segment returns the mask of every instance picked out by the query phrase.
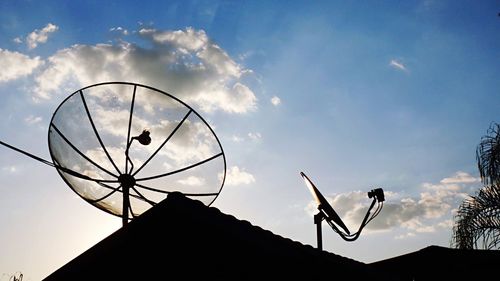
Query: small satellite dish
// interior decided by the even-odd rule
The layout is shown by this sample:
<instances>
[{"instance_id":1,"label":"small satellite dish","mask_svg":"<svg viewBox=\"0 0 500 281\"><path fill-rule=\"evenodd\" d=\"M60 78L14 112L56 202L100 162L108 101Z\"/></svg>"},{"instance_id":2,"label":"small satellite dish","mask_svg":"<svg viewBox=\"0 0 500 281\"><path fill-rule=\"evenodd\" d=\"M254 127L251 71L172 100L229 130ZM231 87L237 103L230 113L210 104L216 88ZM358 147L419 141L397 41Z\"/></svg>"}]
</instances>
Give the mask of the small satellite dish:
<instances>
[{"instance_id":1,"label":"small satellite dish","mask_svg":"<svg viewBox=\"0 0 500 281\"><path fill-rule=\"evenodd\" d=\"M89 86L76 91L69 96L58 106L51 119L48 135L49 150L53 162L48 161L0 141L3 145L56 168L67 185L83 199L98 208L111 214L121 217L124 225L132 218L136 217L165 198L169 193L178 191L189 197L197 199L210 206L218 196L224 185L226 174L226 158L220 142L213 130L203 118L191 107L176 97L160 90L140 84L124 82L107 82Z\"/></svg>"},{"instance_id":2,"label":"small satellite dish","mask_svg":"<svg viewBox=\"0 0 500 281\"><path fill-rule=\"evenodd\" d=\"M324 214L324 218L329 221L332 221L341 227L346 233L350 234L349 230L338 215L320 192L308 177L302 172L300 174L303 178L318 206L318 209Z\"/></svg>"},{"instance_id":3,"label":"small satellite dish","mask_svg":"<svg viewBox=\"0 0 500 281\"><path fill-rule=\"evenodd\" d=\"M324 219L335 232L339 234L344 240L351 242L357 239L361 233L362 229L374 218L379 214L383 206L383 202L385 199L383 191L381 188L374 189L368 192L368 197L373 199L371 204L357 232L351 234L347 227L325 198L320 192L309 178L302 171L300 174L304 180L306 185L310 191L316 203L319 212L314 217L314 222L317 227L317 237L318 249L322 250L322 235L321 224ZM370 217L370 213L376 202L378 202L377 208ZM341 230L337 227L338 226L343 229Z\"/></svg>"}]
</instances>

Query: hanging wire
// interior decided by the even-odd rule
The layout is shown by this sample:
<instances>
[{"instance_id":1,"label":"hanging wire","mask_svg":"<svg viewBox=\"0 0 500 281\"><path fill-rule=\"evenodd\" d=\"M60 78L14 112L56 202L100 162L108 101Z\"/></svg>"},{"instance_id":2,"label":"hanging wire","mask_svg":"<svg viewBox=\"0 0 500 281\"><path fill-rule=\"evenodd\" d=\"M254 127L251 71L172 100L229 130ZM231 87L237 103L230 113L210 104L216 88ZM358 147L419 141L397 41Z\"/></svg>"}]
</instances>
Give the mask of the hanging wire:
<instances>
[{"instance_id":1,"label":"hanging wire","mask_svg":"<svg viewBox=\"0 0 500 281\"><path fill-rule=\"evenodd\" d=\"M0 140L0 144L15 151L25 155L31 158L49 166L53 167L66 173L81 179L87 180L99 183L108 182L114 183L118 183L118 180L112 180L96 179L83 174L81 174L72 170L49 161L37 156L18 148L8 144Z\"/></svg>"},{"instance_id":2,"label":"hanging wire","mask_svg":"<svg viewBox=\"0 0 500 281\"><path fill-rule=\"evenodd\" d=\"M374 198L357 232L349 234L339 229L331 220L327 220L327 222L333 230L337 233L345 240L350 242L356 240L360 235L365 226L378 215L382 209L383 205L383 202L379 202L376 198ZM371 214L371 210L376 202L378 203L376 208L374 212Z\"/></svg>"}]
</instances>

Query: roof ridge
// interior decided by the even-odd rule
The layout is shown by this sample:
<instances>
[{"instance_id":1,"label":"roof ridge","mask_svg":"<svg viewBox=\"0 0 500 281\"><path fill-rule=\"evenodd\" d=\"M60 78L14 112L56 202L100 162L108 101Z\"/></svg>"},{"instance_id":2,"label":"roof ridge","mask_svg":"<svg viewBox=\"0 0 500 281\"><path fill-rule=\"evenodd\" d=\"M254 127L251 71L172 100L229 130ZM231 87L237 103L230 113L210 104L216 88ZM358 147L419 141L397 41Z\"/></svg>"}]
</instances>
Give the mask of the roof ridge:
<instances>
[{"instance_id":1,"label":"roof ridge","mask_svg":"<svg viewBox=\"0 0 500 281\"><path fill-rule=\"evenodd\" d=\"M318 252L322 255L328 256L331 258L341 258L349 261L350 262L357 263L362 265L366 265L366 263L323 250L319 250L311 245L302 243L287 237L282 236L260 226L252 224L249 220L239 219L233 215L222 212L221 210L214 206L207 206L202 202L198 200L189 198L180 192L173 192L168 195L167 199L172 196L171 200L177 200L176 197L182 198L181 200L187 199L192 201L192 204L199 208L208 208L211 212L215 212L227 218L237 222L243 226L252 228L262 233L267 235L271 235L296 246L301 246L309 252Z\"/></svg>"},{"instance_id":2,"label":"roof ridge","mask_svg":"<svg viewBox=\"0 0 500 281\"><path fill-rule=\"evenodd\" d=\"M245 280L251 280L265 276L296 276L308 273L311 280L322 280L331 274L330 270L316 270L320 268L334 270L338 276L356 276L363 279L369 276L377 276L378 271L361 262L325 251L320 250L274 233L246 220L240 220L233 215L224 213L216 207L206 206L200 201L188 197L179 192L172 192L165 199L75 258L46 278L45 281L62 280L90 280L98 271L102 278L130 280L131 276L143 276L160 277L173 272L182 272L185 276L199 277L209 270L225 267L216 274L223 280ZM160 253L160 259L154 253ZM128 266L123 267L124 261Z\"/></svg>"}]
</instances>

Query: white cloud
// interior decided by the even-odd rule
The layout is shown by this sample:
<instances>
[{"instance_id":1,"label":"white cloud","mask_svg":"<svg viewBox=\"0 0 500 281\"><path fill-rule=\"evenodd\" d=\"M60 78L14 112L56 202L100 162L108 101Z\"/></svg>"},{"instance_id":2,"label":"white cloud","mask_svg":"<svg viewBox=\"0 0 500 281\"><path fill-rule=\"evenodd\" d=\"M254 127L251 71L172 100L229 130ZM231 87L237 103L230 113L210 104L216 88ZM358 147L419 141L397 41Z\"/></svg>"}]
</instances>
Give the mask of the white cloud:
<instances>
[{"instance_id":1,"label":"white cloud","mask_svg":"<svg viewBox=\"0 0 500 281\"><path fill-rule=\"evenodd\" d=\"M175 161L179 165L186 165L190 163L195 163L211 157L220 152L220 149L217 142L211 136L208 129L203 122L191 122L185 121L176 133L174 138L169 141L169 145L163 149L160 153ZM177 124L171 124L172 126Z\"/></svg>"},{"instance_id":2,"label":"white cloud","mask_svg":"<svg viewBox=\"0 0 500 281\"><path fill-rule=\"evenodd\" d=\"M26 37L26 42L28 46L29 49L33 49L37 47L39 43L46 43L48 39L49 34L54 32L58 30L60 28L59 27L51 23L49 23L41 30L36 29L32 32Z\"/></svg>"},{"instance_id":3,"label":"white cloud","mask_svg":"<svg viewBox=\"0 0 500 281\"><path fill-rule=\"evenodd\" d=\"M440 181L443 184L450 184L469 183L480 182L480 178L477 178L473 177L467 173L460 171L458 171L454 176L445 178Z\"/></svg>"},{"instance_id":4,"label":"white cloud","mask_svg":"<svg viewBox=\"0 0 500 281\"><path fill-rule=\"evenodd\" d=\"M248 137L253 141L257 141L261 140L262 137L260 133L258 132L254 133L250 132L249 134L248 132Z\"/></svg>"},{"instance_id":5,"label":"white cloud","mask_svg":"<svg viewBox=\"0 0 500 281\"><path fill-rule=\"evenodd\" d=\"M195 186L201 186L205 184L205 179L200 177L192 176L187 177L187 178L179 180L177 182L184 185Z\"/></svg>"},{"instance_id":6,"label":"white cloud","mask_svg":"<svg viewBox=\"0 0 500 281\"><path fill-rule=\"evenodd\" d=\"M146 40L153 43L152 47L144 48L137 45L122 41L117 45L106 44L88 45L75 45L59 51L47 59L47 66L36 78L35 99L48 99L57 94L61 94L85 86L104 81L132 81L152 86L173 94L187 103L198 107L205 112L220 110L231 113L245 113L257 109L257 99L251 88L239 81L243 74L251 72L237 63L222 49L211 41L203 30L195 30L190 27L184 30L170 31L160 31L152 29L141 29L138 34Z\"/></svg>"},{"instance_id":7,"label":"white cloud","mask_svg":"<svg viewBox=\"0 0 500 281\"><path fill-rule=\"evenodd\" d=\"M158 153L153 160L165 167L166 162L172 168L181 168L207 159L220 153L220 148L218 143L209 130L202 121L197 119L185 121L168 142ZM172 121L164 121L150 127L152 143L147 146L131 146L131 157L136 156L133 160L136 166L140 166L164 141L179 121L170 120ZM155 169L155 164L149 164L146 174L154 173ZM147 176L141 172L140 176Z\"/></svg>"},{"instance_id":8,"label":"white cloud","mask_svg":"<svg viewBox=\"0 0 500 281\"><path fill-rule=\"evenodd\" d=\"M227 112L234 113L245 113L256 109L256 102L257 100L254 94L246 85L237 82L230 88L220 89L213 91L200 89L199 93L201 94L195 102L200 106L203 111L210 112L218 109L222 109Z\"/></svg>"},{"instance_id":9,"label":"white cloud","mask_svg":"<svg viewBox=\"0 0 500 281\"><path fill-rule=\"evenodd\" d=\"M209 40L207 34L202 30L197 31L192 28L186 28L186 30L168 31L159 31L155 29L141 29L139 33L147 37L151 38L154 42L162 44L169 45L183 52L187 52L201 50L205 46L206 46Z\"/></svg>"},{"instance_id":10,"label":"white cloud","mask_svg":"<svg viewBox=\"0 0 500 281\"><path fill-rule=\"evenodd\" d=\"M445 220L437 224L437 228L438 227L446 229L450 229L452 228L454 223L452 219L447 219L449 220Z\"/></svg>"},{"instance_id":11,"label":"white cloud","mask_svg":"<svg viewBox=\"0 0 500 281\"><path fill-rule=\"evenodd\" d=\"M21 44L23 42L22 39L23 38L17 37L13 39L13 43L14 42L18 44Z\"/></svg>"},{"instance_id":12,"label":"white cloud","mask_svg":"<svg viewBox=\"0 0 500 281\"><path fill-rule=\"evenodd\" d=\"M120 33L124 35L128 35L129 34L128 30L123 28L124 27L117 26L119 27L114 27L109 29L110 32L116 32Z\"/></svg>"},{"instance_id":13,"label":"white cloud","mask_svg":"<svg viewBox=\"0 0 500 281\"><path fill-rule=\"evenodd\" d=\"M371 222L367 225L366 230L379 231L400 228L409 233L398 236L398 240L406 237L410 237L416 233L425 233L434 232L438 229L446 228L450 229L453 223L451 218L454 210L462 201L468 195L463 191L476 181L470 181L471 176L463 172L458 172L452 177L443 179L439 184L423 183L422 188L423 190L417 198L403 197L401 194L385 191L386 201L380 214ZM358 228L365 215L371 200L367 196L367 192L356 191L326 197L331 204L339 214L349 228L353 230ZM316 211L316 205L312 200L306 208L309 213L314 214ZM456 184L457 180L446 180L451 178L461 179L460 184Z\"/></svg>"},{"instance_id":14,"label":"white cloud","mask_svg":"<svg viewBox=\"0 0 500 281\"><path fill-rule=\"evenodd\" d=\"M239 142L250 141L259 142L262 138L262 137L261 133L257 132L248 132L246 136L242 136L236 135L231 136L231 141L238 143Z\"/></svg>"},{"instance_id":15,"label":"white cloud","mask_svg":"<svg viewBox=\"0 0 500 281\"><path fill-rule=\"evenodd\" d=\"M44 63L39 57L30 58L30 57L20 53L7 50L0 49L0 65L2 69L0 72L0 82L4 82L17 79L23 76L26 76L32 73L34 69L35 69Z\"/></svg>"},{"instance_id":16,"label":"white cloud","mask_svg":"<svg viewBox=\"0 0 500 281\"><path fill-rule=\"evenodd\" d=\"M80 157L75 157L75 152L67 145L59 146L57 161L66 166L70 167L73 165L72 169L83 174L96 178L106 179L110 179L110 175L109 175L93 165L93 164ZM117 172L107 157L103 150L99 147L90 149L83 152L86 156L105 169L113 173ZM106 146L106 149L115 163L120 167L120 163L124 163L125 159L123 151L121 148L110 146Z\"/></svg>"},{"instance_id":17,"label":"white cloud","mask_svg":"<svg viewBox=\"0 0 500 281\"><path fill-rule=\"evenodd\" d=\"M244 141L244 138L241 137L236 135L233 135L231 138L232 141L235 142L240 142Z\"/></svg>"},{"instance_id":18,"label":"white cloud","mask_svg":"<svg viewBox=\"0 0 500 281\"><path fill-rule=\"evenodd\" d=\"M416 236L414 233L410 232L407 233L396 236L395 235L395 239L399 240L408 238Z\"/></svg>"},{"instance_id":19,"label":"white cloud","mask_svg":"<svg viewBox=\"0 0 500 281\"><path fill-rule=\"evenodd\" d=\"M12 174L17 172L18 170L18 168L16 166L12 165L10 166L6 166L2 168L2 170L8 173L11 173Z\"/></svg>"},{"instance_id":20,"label":"white cloud","mask_svg":"<svg viewBox=\"0 0 500 281\"><path fill-rule=\"evenodd\" d=\"M392 67L399 70L403 71L407 71L407 69L405 65L401 62L394 59L391 59L390 63L388 64Z\"/></svg>"},{"instance_id":21,"label":"white cloud","mask_svg":"<svg viewBox=\"0 0 500 281\"><path fill-rule=\"evenodd\" d=\"M239 60L243 61L254 55L254 52L252 51L248 51L242 54L239 54L238 57Z\"/></svg>"},{"instance_id":22,"label":"white cloud","mask_svg":"<svg viewBox=\"0 0 500 281\"><path fill-rule=\"evenodd\" d=\"M23 120L28 124L31 125L36 124L42 121L43 120L42 117L38 116L34 117L36 116L31 115L27 117Z\"/></svg>"},{"instance_id":23,"label":"white cloud","mask_svg":"<svg viewBox=\"0 0 500 281\"><path fill-rule=\"evenodd\" d=\"M279 97L275 96L273 96L270 101L271 101L271 103L275 106L279 106L277 105L281 104L281 99Z\"/></svg>"},{"instance_id":24,"label":"white cloud","mask_svg":"<svg viewBox=\"0 0 500 281\"><path fill-rule=\"evenodd\" d=\"M243 170L240 170L240 168L236 166L233 166L228 169L226 176L225 185L230 186L234 186L246 184L250 184L256 181L253 175Z\"/></svg>"}]
</instances>

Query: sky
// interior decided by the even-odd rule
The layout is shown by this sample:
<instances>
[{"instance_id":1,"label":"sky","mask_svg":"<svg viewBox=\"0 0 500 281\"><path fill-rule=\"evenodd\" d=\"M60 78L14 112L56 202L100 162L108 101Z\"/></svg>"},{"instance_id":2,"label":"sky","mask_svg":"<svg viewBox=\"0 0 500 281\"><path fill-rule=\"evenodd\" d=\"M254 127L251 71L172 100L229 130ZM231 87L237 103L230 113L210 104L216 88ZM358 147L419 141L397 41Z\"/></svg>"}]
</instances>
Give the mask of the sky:
<instances>
[{"instance_id":1,"label":"sky","mask_svg":"<svg viewBox=\"0 0 500 281\"><path fill-rule=\"evenodd\" d=\"M326 197L352 232L357 229L370 203L367 192L378 187L385 189L386 201L381 213L366 227L356 242L345 242L323 223L323 247L327 251L365 262L372 262L415 251L431 245L450 246L454 213L464 198L477 192L481 186L474 151L491 123L500 121L500 36L499 1L99 1L0 1L0 109L3 115L0 125L0 140L50 160L47 135L52 114L65 98L82 87L109 81L126 81L152 86L180 98L204 118L219 138L227 160L226 184L212 206L277 234L312 246L316 246L316 229L313 222L316 206L300 175L302 170ZM55 169L0 146L0 281L22 271L25 280L40 280L121 227L121 219L96 208L80 198L65 183Z\"/></svg>"}]
</instances>

